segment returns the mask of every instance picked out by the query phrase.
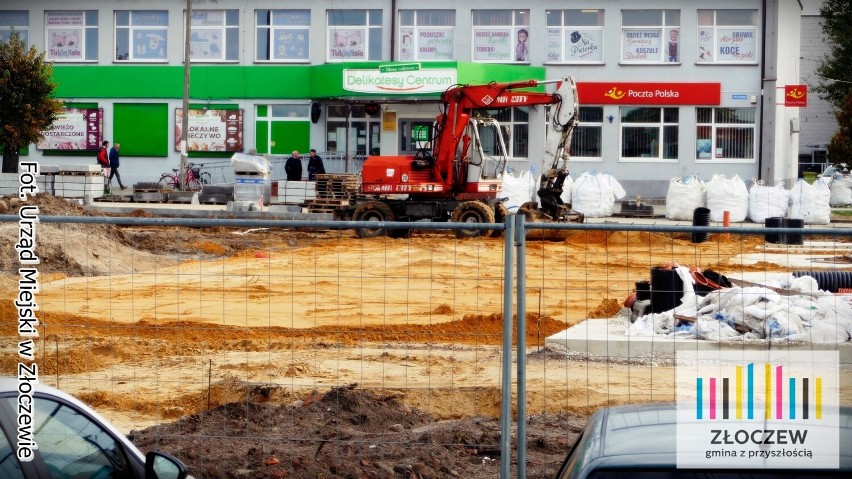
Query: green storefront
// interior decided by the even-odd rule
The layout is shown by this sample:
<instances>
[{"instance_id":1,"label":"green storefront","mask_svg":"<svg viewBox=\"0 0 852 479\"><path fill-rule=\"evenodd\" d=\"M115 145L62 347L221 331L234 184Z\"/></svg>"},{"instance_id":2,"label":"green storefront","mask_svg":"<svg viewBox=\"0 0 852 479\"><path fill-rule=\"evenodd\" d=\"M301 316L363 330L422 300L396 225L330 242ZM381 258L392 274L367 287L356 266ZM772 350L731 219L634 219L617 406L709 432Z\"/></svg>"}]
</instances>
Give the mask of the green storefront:
<instances>
[{"instance_id":1,"label":"green storefront","mask_svg":"<svg viewBox=\"0 0 852 479\"><path fill-rule=\"evenodd\" d=\"M440 93L453 84L500 82L534 79L542 80L545 70L541 67L450 62L411 63L359 62L308 66L191 66L190 112L215 111L239 120L239 131L222 148L194 151L190 143L190 156L194 158L227 158L235 151L256 150L260 154L287 155L294 149L305 151L311 147L328 151L347 151L358 154L397 154L402 134L421 127L437 114ZM107 139L120 139L124 157L179 158L178 110L183 101L183 66L75 66L55 65L54 70L58 97L65 100L67 108L103 108L105 121L101 134ZM43 156L74 156L82 152L44 149ZM413 114L422 120L400 128L399 119Z\"/></svg>"}]
</instances>

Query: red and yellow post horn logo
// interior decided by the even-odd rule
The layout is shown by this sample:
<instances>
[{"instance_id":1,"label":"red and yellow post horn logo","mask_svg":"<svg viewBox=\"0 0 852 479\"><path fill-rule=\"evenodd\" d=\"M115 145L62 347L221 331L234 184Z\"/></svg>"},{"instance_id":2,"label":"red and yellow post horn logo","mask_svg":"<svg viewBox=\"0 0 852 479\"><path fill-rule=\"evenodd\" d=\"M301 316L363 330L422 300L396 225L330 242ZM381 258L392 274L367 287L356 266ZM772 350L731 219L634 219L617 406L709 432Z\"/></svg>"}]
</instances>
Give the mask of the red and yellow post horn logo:
<instances>
[{"instance_id":1,"label":"red and yellow post horn logo","mask_svg":"<svg viewBox=\"0 0 852 479\"><path fill-rule=\"evenodd\" d=\"M787 96L795 100L799 100L800 99L806 95L806 91L801 90L798 88L793 88L792 90L787 93Z\"/></svg>"},{"instance_id":2,"label":"red and yellow post horn logo","mask_svg":"<svg viewBox=\"0 0 852 479\"><path fill-rule=\"evenodd\" d=\"M624 97L626 93L618 88L619 87L613 87L604 94L605 97L607 97L611 98L615 100L619 100L623 98Z\"/></svg>"}]
</instances>

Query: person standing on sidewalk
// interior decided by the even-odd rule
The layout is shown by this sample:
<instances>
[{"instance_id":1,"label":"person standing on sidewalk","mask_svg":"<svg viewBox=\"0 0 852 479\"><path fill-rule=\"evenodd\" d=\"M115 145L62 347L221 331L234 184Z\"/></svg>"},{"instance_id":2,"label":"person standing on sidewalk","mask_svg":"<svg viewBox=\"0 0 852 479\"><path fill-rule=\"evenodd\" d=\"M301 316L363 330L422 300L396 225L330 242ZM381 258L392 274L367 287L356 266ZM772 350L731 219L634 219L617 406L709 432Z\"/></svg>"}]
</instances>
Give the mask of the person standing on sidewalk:
<instances>
[{"instance_id":1,"label":"person standing on sidewalk","mask_svg":"<svg viewBox=\"0 0 852 479\"><path fill-rule=\"evenodd\" d=\"M315 149L311 149L309 154L309 158L307 167L308 175L308 179L313 182L316 178L316 175L321 174L325 174L324 164L321 157L317 154Z\"/></svg>"},{"instance_id":2,"label":"person standing on sidewalk","mask_svg":"<svg viewBox=\"0 0 852 479\"><path fill-rule=\"evenodd\" d=\"M285 163L285 171L288 181L302 181L302 165L300 155L298 150L294 150L291 157L288 158Z\"/></svg>"},{"instance_id":3,"label":"person standing on sidewalk","mask_svg":"<svg viewBox=\"0 0 852 479\"><path fill-rule=\"evenodd\" d=\"M119 157L120 143L115 143L113 147L109 150L109 163L111 171L108 179L109 187L111 189L112 179L114 176L117 179L120 189L125 189L125 188L121 180L120 175L118 171L119 167Z\"/></svg>"}]
</instances>

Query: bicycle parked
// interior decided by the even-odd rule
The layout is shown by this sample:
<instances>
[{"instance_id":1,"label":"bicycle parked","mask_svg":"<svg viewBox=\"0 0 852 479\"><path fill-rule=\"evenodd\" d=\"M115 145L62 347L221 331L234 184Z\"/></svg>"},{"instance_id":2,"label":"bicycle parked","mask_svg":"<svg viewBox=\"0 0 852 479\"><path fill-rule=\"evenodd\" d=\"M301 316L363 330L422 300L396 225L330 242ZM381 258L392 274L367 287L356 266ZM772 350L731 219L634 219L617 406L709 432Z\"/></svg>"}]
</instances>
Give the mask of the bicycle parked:
<instances>
[{"instance_id":1,"label":"bicycle parked","mask_svg":"<svg viewBox=\"0 0 852 479\"><path fill-rule=\"evenodd\" d=\"M202 172L201 168L205 165L201 164L189 163L187 169L186 175L187 179L186 184L189 191L200 191L204 185L211 183L212 178L209 172ZM179 169L172 169L172 173L163 173L158 182L162 190L181 190L181 185Z\"/></svg>"}]
</instances>

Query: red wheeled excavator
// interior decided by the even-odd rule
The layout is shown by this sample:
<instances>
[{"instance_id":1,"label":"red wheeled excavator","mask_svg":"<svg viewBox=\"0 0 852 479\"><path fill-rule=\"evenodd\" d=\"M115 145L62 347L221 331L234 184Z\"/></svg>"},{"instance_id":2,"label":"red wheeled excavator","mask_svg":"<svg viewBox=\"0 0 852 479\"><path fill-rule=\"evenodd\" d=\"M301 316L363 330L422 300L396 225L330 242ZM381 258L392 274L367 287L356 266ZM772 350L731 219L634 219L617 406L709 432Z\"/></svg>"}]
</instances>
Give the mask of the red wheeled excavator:
<instances>
[{"instance_id":1,"label":"red wheeled excavator","mask_svg":"<svg viewBox=\"0 0 852 479\"><path fill-rule=\"evenodd\" d=\"M517 212L525 215L529 221L582 222L582 215L573 211L561 199L562 185L568 174L567 166L572 132L579 120L575 81L568 77L560 80L548 81L533 80L479 85L456 85L442 93L442 112L437 116L431 140L413 155L399 156L371 156L363 163L358 200L335 215L340 219L372 222L403 221L421 221L483 223L503 222L508 212L501 198L502 175L506 172L507 160L504 133L496 119L487 116L487 110L536 105L552 105L545 154L551 160L549 169L543 171L538 192L541 206L535 201L524 203ZM357 236L364 238L386 235L407 236L411 230L396 230L377 225L356 229ZM457 237L475 237L489 232L479 229L456 229ZM547 84L557 84L556 93L535 92L527 89Z\"/></svg>"}]
</instances>

